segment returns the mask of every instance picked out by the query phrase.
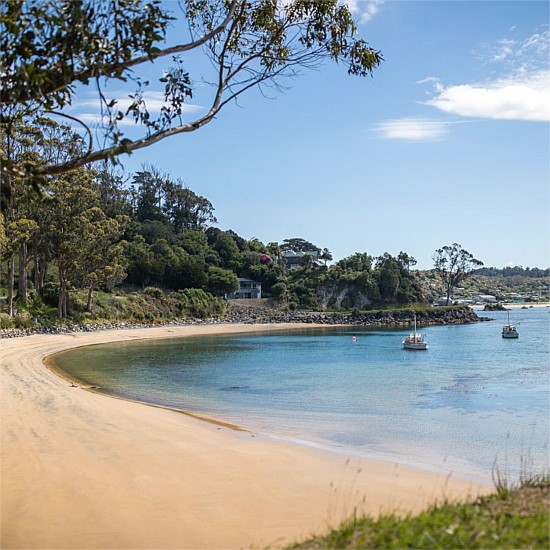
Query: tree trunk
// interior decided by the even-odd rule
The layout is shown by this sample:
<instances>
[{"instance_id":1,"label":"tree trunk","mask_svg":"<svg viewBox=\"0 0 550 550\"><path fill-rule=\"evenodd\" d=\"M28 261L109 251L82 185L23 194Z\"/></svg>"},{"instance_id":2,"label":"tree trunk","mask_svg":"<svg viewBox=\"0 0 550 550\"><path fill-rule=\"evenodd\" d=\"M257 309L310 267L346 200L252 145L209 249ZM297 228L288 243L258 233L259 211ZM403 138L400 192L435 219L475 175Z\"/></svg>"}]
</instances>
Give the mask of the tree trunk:
<instances>
[{"instance_id":1,"label":"tree trunk","mask_svg":"<svg viewBox=\"0 0 550 550\"><path fill-rule=\"evenodd\" d=\"M449 304L452 287L450 283L447 286L447 296L446 305L448 306Z\"/></svg>"},{"instance_id":2,"label":"tree trunk","mask_svg":"<svg viewBox=\"0 0 550 550\"><path fill-rule=\"evenodd\" d=\"M37 255L35 259L35 288L37 292L41 295L42 293L48 268L48 264L45 258L41 255Z\"/></svg>"},{"instance_id":3,"label":"tree trunk","mask_svg":"<svg viewBox=\"0 0 550 550\"><path fill-rule=\"evenodd\" d=\"M65 287L61 286L60 289L58 303L58 319L64 319L67 315L67 295L68 293Z\"/></svg>"},{"instance_id":4,"label":"tree trunk","mask_svg":"<svg viewBox=\"0 0 550 550\"><path fill-rule=\"evenodd\" d=\"M14 287L14 273L15 269L14 262L14 256L11 256L7 263L7 283L8 289L7 304L7 308L9 317L13 317L13 309Z\"/></svg>"},{"instance_id":5,"label":"tree trunk","mask_svg":"<svg viewBox=\"0 0 550 550\"><path fill-rule=\"evenodd\" d=\"M58 316L61 320L67 316L67 298L68 292L67 287L67 283L63 269L59 269L59 283L60 285L58 301Z\"/></svg>"},{"instance_id":6,"label":"tree trunk","mask_svg":"<svg viewBox=\"0 0 550 550\"><path fill-rule=\"evenodd\" d=\"M34 278L34 283L35 289L38 294L41 294L42 290L42 285L40 284L41 278L41 269L42 269L40 256L39 254L35 254L34 261L35 265Z\"/></svg>"},{"instance_id":7,"label":"tree trunk","mask_svg":"<svg viewBox=\"0 0 550 550\"><path fill-rule=\"evenodd\" d=\"M22 298L26 300L28 297L27 270L27 243L22 243L19 250L19 268L18 291L18 297Z\"/></svg>"},{"instance_id":8,"label":"tree trunk","mask_svg":"<svg viewBox=\"0 0 550 550\"><path fill-rule=\"evenodd\" d=\"M92 311L92 307L93 289L93 285L91 285L88 290L87 308L87 312L91 313Z\"/></svg>"}]
</instances>

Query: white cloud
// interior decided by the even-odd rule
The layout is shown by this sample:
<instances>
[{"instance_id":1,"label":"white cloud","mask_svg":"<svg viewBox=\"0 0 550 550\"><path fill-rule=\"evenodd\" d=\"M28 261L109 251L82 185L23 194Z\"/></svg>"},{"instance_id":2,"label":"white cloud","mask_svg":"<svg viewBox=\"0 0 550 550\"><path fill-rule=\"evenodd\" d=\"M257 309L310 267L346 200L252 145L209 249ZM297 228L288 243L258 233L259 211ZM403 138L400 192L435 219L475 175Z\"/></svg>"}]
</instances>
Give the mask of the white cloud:
<instances>
[{"instance_id":1,"label":"white cloud","mask_svg":"<svg viewBox=\"0 0 550 550\"><path fill-rule=\"evenodd\" d=\"M412 141L433 141L443 139L450 131L451 122L438 121L420 118L400 118L398 119L392 119L376 124L375 129L379 136L385 139L400 139Z\"/></svg>"},{"instance_id":2,"label":"white cloud","mask_svg":"<svg viewBox=\"0 0 550 550\"><path fill-rule=\"evenodd\" d=\"M462 116L494 119L536 121L550 121L550 71L546 70L522 77L503 79L485 84L470 84L454 85L436 88L437 94L434 98L424 103L445 112Z\"/></svg>"},{"instance_id":3,"label":"white cloud","mask_svg":"<svg viewBox=\"0 0 550 550\"><path fill-rule=\"evenodd\" d=\"M433 83L433 98L424 103L442 111L460 116L508 120L541 121L550 121L550 86L549 53L550 35L547 29L535 33L523 40L501 39L489 44L485 44L482 51L475 53L481 61L497 67L501 75L485 82L443 85L437 77L431 76L426 78L418 83Z\"/></svg>"},{"instance_id":4,"label":"white cloud","mask_svg":"<svg viewBox=\"0 0 550 550\"><path fill-rule=\"evenodd\" d=\"M373 19L379 11L380 7L384 2L386 0L346 0L345 3L348 7L351 13L358 18L359 23L365 23Z\"/></svg>"}]
</instances>

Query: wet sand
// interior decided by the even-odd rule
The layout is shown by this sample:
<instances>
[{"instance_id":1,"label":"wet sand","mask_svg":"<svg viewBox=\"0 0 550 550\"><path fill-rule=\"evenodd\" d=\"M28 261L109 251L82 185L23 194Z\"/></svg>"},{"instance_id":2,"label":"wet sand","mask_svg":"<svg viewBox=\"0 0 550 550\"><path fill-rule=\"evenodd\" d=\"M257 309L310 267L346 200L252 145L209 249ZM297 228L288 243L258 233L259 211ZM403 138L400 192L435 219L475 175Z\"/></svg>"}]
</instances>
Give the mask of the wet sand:
<instances>
[{"instance_id":1,"label":"wet sand","mask_svg":"<svg viewBox=\"0 0 550 550\"><path fill-rule=\"evenodd\" d=\"M1 548L81 549L234 548L281 546L333 526L354 512L376 514L389 511L418 512L436 500L461 499L492 491L489 487L389 462L348 457L330 450L311 448L224 424L222 418L207 422L195 416L118 399L87 391L47 369L42 361L51 354L78 346L126 340L237 332L297 329L297 325L201 325L197 326L118 330L58 335L42 335L0 340L1 390Z\"/></svg>"}]
</instances>

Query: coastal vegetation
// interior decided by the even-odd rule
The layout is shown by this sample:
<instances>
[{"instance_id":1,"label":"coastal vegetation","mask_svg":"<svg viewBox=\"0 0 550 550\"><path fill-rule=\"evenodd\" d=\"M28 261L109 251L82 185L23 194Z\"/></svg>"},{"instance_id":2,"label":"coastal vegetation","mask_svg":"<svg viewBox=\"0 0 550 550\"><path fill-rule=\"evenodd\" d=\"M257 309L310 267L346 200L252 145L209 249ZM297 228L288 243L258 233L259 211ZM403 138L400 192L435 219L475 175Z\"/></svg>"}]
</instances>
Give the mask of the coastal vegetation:
<instances>
[{"instance_id":1,"label":"coastal vegetation","mask_svg":"<svg viewBox=\"0 0 550 550\"><path fill-rule=\"evenodd\" d=\"M231 230L224 231L216 227L215 208L208 199L195 193L184 183L154 166L144 166L136 173L127 175L103 163L91 168L84 168L53 178L41 194L32 191L21 180L13 179L13 193L6 199L0 220L1 259L0 281L1 303L0 324L4 327L28 327L35 322L50 323L58 319L79 323L109 321L145 322L218 316L227 313L229 305L225 297L239 288L239 278L248 278L261 284L264 302L283 311L305 310L324 311L364 311L429 306L448 292L449 283L438 269L427 271L413 270L417 260L402 250L396 257L388 253L376 257L362 251L328 265L333 258L330 251L299 237L264 244L256 238L246 239ZM462 287L453 287L453 300L472 298L476 293L493 294L501 301L514 296L535 301L548 299L548 279L544 271L534 269L526 275L484 275L464 269L460 279ZM68 128L51 122L46 136L33 126L22 127L11 145L22 158L61 152L80 143ZM60 137L66 145L59 146Z\"/></svg>"},{"instance_id":2,"label":"coastal vegetation","mask_svg":"<svg viewBox=\"0 0 550 550\"><path fill-rule=\"evenodd\" d=\"M321 535L288 547L296 549L339 548L369 549L410 548L422 549L426 548L445 549L468 548L548 548L550 541L549 535L550 481L546 476L525 479L515 487L500 483L495 494L481 497L470 503L452 503L446 502L435 504L419 515L402 517L395 514L384 514L377 518L353 516L325 535Z\"/></svg>"}]
</instances>

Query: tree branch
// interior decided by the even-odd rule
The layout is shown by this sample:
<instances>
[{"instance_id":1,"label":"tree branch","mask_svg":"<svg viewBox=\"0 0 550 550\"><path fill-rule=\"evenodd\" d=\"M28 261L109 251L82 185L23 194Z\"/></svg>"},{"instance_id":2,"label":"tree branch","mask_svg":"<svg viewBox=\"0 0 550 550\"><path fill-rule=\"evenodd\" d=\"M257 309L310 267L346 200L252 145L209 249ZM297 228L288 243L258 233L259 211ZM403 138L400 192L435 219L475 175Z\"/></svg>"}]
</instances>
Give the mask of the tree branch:
<instances>
[{"instance_id":1,"label":"tree branch","mask_svg":"<svg viewBox=\"0 0 550 550\"><path fill-rule=\"evenodd\" d=\"M53 94L63 90L75 82L85 81L95 76L101 76L108 77L113 73L121 69L128 69L149 61L175 54L181 53L195 49L203 45L225 29L234 16L236 9L239 4L244 5L245 0L232 0L230 8L227 15L220 25L205 34L198 39L191 42L170 47L160 50L153 55L143 55L130 60L124 63L117 63L105 68L101 75L96 75L94 71L88 70L73 74L70 82L62 82L52 88L40 91L40 96ZM38 93L28 93L23 92L16 98L11 97L9 93L5 93L6 100L0 94L0 105L9 105L23 103L38 99Z\"/></svg>"},{"instance_id":2,"label":"tree branch","mask_svg":"<svg viewBox=\"0 0 550 550\"><path fill-rule=\"evenodd\" d=\"M67 114L61 112L53 111L45 111L45 114L51 114L66 118L75 122L83 126L87 132L89 140L88 145L88 151L85 156L90 155L93 149L93 137L90 128L83 122L79 119Z\"/></svg>"}]
</instances>

